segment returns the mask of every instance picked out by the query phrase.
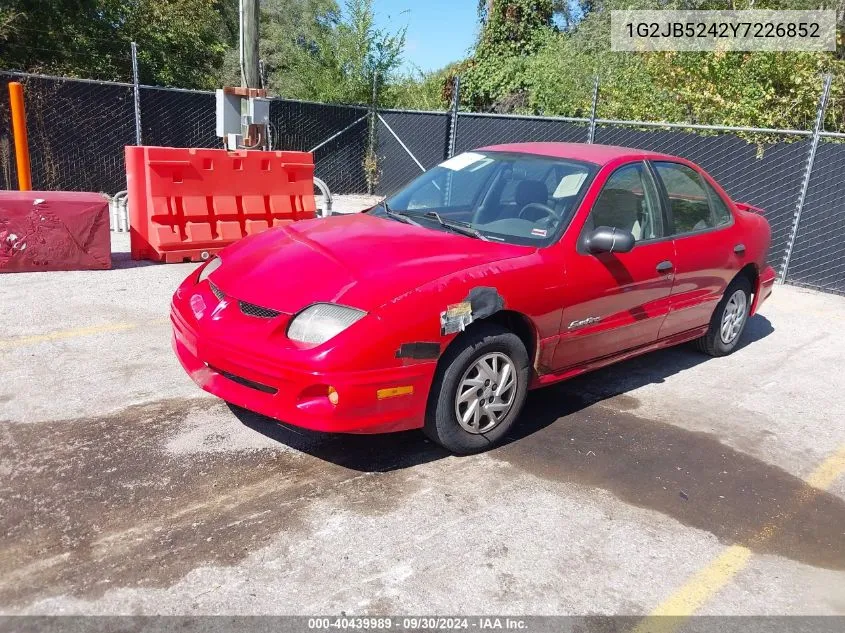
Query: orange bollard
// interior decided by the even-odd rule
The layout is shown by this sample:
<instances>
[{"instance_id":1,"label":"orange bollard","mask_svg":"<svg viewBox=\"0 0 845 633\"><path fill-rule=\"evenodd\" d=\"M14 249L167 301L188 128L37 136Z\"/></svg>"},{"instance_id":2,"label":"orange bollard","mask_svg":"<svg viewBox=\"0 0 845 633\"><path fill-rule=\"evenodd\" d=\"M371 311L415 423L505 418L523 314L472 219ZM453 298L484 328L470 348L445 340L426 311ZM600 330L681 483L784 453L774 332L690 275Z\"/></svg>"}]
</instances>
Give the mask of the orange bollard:
<instances>
[{"instance_id":1,"label":"orange bollard","mask_svg":"<svg viewBox=\"0 0 845 633\"><path fill-rule=\"evenodd\" d=\"M13 137L15 146L16 162L19 190L28 191L32 189L31 172L24 102L22 84L18 82L10 82L9 86L11 113Z\"/></svg>"}]
</instances>

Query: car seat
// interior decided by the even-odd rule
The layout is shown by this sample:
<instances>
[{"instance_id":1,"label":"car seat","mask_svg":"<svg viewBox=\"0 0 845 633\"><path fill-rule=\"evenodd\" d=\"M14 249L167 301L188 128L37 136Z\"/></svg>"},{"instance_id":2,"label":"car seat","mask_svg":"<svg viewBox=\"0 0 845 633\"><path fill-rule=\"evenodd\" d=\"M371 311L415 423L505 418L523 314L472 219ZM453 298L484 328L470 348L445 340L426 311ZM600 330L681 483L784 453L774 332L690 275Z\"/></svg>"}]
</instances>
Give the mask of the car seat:
<instances>
[{"instance_id":1,"label":"car seat","mask_svg":"<svg viewBox=\"0 0 845 633\"><path fill-rule=\"evenodd\" d=\"M526 205L533 203L539 203L544 205L548 205L548 190L546 186L542 181L536 180L522 180L517 184L514 196L516 204L516 211L518 215ZM544 218L545 214L538 210L530 217L524 219L530 219L539 220Z\"/></svg>"},{"instance_id":2,"label":"car seat","mask_svg":"<svg viewBox=\"0 0 845 633\"><path fill-rule=\"evenodd\" d=\"M631 191L622 189L610 189L603 191L593 208L592 215L593 227L604 226L619 228L631 232L636 240L642 240L642 226L639 219L641 197Z\"/></svg>"}]
</instances>

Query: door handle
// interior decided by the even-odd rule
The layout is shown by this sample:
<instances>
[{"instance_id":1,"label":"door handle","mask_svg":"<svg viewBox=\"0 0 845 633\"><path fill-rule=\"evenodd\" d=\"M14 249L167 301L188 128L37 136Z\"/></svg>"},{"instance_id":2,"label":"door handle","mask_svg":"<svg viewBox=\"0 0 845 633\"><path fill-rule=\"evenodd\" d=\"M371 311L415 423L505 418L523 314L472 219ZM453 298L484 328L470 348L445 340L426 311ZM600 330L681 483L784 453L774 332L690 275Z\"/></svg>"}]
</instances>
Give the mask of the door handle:
<instances>
[{"instance_id":1,"label":"door handle","mask_svg":"<svg viewBox=\"0 0 845 633\"><path fill-rule=\"evenodd\" d=\"M657 272L662 273L668 272L672 270L673 266L672 262L668 260L665 260L657 264L656 268Z\"/></svg>"},{"instance_id":2,"label":"door handle","mask_svg":"<svg viewBox=\"0 0 845 633\"><path fill-rule=\"evenodd\" d=\"M745 253L746 249L745 245L741 243L739 243L733 249L735 254L741 255Z\"/></svg>"}]
</instances>

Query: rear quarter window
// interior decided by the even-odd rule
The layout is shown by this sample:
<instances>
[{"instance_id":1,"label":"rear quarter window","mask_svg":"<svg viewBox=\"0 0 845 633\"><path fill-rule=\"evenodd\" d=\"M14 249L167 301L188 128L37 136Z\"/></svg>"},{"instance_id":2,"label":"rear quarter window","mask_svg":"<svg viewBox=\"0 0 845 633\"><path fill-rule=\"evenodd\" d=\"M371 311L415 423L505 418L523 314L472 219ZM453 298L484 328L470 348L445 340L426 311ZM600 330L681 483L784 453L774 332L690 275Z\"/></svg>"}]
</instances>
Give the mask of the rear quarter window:
<instances>
[{"instance_id":1,"label":"rear quarter window","mask_svg":"<svg viewBox=\"0 0 845 633\"><path fill-rule=\"evenodd\" d=\"M708 192L715 221L716 226L725 226L731 223L732 217L730 210L722 197L718 193L706 180L702 179L704 185Z\"/></svg>"}]
</instances>

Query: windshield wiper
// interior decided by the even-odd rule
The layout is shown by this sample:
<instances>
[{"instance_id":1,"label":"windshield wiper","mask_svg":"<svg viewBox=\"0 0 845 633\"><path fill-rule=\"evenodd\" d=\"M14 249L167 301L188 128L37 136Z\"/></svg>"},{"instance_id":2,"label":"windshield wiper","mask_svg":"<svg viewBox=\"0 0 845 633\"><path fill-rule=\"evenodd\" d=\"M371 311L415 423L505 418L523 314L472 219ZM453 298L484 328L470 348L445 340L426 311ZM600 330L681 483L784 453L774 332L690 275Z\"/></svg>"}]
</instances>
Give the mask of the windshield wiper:
<instances>
[{"instance_id":1,"label":"windshield wiper","mask_svg":"<svg viewBox=\"0 0 845 633\"><path fill-rule=\"evenodd\" d=\"M476 229L470 225L454 221L450 221L444 220L437 212L431 211L423 213L423 216L435 219L444 227L458 233L485 241L489 241L489 239Z\"/></svg>"},{"instance_id":2,"label":"windshield wiper","mask_svg":"<svg viewBox=\"0 0 845 633\"><path fill-rule=\"evenodd\" d=\"M388 204L385 198L380 204L384 209L386 215L391 218L404 223L416 226L421 226L420 224L411 218L406 214L402 212L390 210Z\"/></svg>"}]
</instances>

